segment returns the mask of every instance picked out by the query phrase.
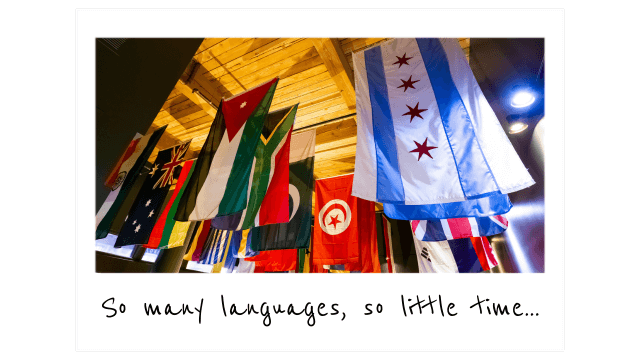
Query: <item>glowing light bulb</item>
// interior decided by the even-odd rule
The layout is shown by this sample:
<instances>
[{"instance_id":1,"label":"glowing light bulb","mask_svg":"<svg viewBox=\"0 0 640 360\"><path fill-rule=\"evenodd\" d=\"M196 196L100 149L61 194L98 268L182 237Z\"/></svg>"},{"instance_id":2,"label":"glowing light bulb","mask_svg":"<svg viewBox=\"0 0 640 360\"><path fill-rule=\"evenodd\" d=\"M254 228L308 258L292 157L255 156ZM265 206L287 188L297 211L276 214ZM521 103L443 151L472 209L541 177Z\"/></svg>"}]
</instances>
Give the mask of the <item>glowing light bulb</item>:
<instances>
[{"instance_id":1,"label":"glowing light bulb","mask_svg":"<svg viewBox=\"0 0 640 360\"><path fill-rule=\"evenodd\" d=\"M509 133L512 134L519 133L523 131L528 128L528 125L524 123L520 122L515 122L510 126Z\"/></svg>"},{"instance_id":2,"label":"glowing light bulb","mask_svg":"<svg viewBox=\"0 0 640 360\"><path fill-rule=\"evenodd\" d=\"M511 104L514 108L521 108L526 107L532 104L535 100L535 96L531 93L527 91L519 91L512 97Z\"/></svg>"}]
</instances>

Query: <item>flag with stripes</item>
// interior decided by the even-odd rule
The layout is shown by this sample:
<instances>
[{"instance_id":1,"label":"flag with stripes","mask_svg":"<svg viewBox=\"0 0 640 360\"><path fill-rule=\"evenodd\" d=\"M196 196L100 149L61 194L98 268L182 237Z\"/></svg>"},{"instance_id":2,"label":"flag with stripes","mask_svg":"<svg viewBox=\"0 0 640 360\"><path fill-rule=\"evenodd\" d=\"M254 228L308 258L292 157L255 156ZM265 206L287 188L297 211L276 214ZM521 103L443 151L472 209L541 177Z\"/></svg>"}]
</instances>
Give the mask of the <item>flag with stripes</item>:
<instances>
[{"instance_id":1,"label":"flag with stripes","mask_svg":"<svg viewBox=\"0 0 640 360\"><path fill-rule=\"evenodd\" d=\"M287 218L288 222L257 227L252 229L251 242L251 248L257 251L285 249L308 249L311 236L311 226L313 219L312 199L314 186L314 176L313 178L316 136L315 129L291 135L291 147L288 170L289 174Z\"/></svg>"},{"instance_id":2,"label":"flag with stripes","mask_svg":"<svg viewBox=\"0 0 640 360\"><path fill-rule=\"evenodd\" d=\"M155 162L151 171L146 176L145 180L121 229L114 247L118 247L136 244L147 244L149 237L162 210L173 179L174 173L182 171L177 167L188 148L189 143L178 145L171 148L159 151Z\"/></svg>"},{"instance_id":3,"label":"flag with stripes","mask_svg":"<svg viewBox=\"0 0 640 360\"><path fill-rule=\"evenodd\" d=\"M269 113L266 118L255 153L250 176L248 202L245 209L239 212L227 215L219 215L213 219L212 226L219 229L236 230L249 229L256 226L261 226L272 224L286 223L289 219L289 163L292 126L295 120L298 104L290 107Z\"/></svg>"},{"instance_id":4,"label":"flag with stripes","mask_svg":"<svg viewBox=\"0 0 640 360\"><path fill-rule=\"evenodd\" d=\"M250 237L251 237L255 228L251 229L234 231L231 242L231 253L233 257L238 258L245 258L255 256L259 252L252 250Z\"/></svg>"},{"instance_id":5,"label":"flag with stripes","mask_svg":"<svg viewBox=\"0 0 640 360\"><path fill-rule=\"evenodd\" d=\"M195 247L193 251L191 256L191 260L198 262L201 256L203 257L203 250L205 247L205 245L209 239L209 235L211 231L211 221L202 221L201 228L199 229L199 233L196 239L194 239L196 242Z\"/></svg>"},{"instance_id":6,"label":"flag with stripes","mask_svg":"<svg viewBox=\"0 0 640 360\"><path fill-rule=\"evenodd\" d=\"M190 221L210 219L220 215L229 215L243 211L247 206L250 192L257 146L260 141L265 122L278 80L276 78L268 82L246 91L231 98L222 100L206 140L198 157L193 174L179 203L174 219L178 221Z\"/></svg>"},{"instance_id":7,"label":"flag with stripes","mask_svg":"<svg viewBox=\"0 0 640 360\"><path fill-rule=\"evenodd\" d=\"M184 192L185 185L189 180L193 173L195 160L191 160L183 162L177 153L176 162L181 162L178 166L182 167L176 184L172 194L162 213L158 219L152 231L148 242L143 247L154 249L157 248L167 248L170 242L175 246L178 241L179 234L185 234L189 226L189 222L176 222L173 218L176 212L178 203ZM174 149L178 152L188 143ZM176 232L173 231L175 226L179 227ZM169 240L173 237L173 241Z\"/></svg>"},{"instance_id":8,"label":"flag with stripes","mask_svg":"<svg viewBox=\"0 0 640 360\"><path fill-rule=\"evenodd\" d=\"M532 186L534 182L515 151L479 86L456 39L399 38L354 54L358 130L353 195L368 200L380 202L386 204L412 206L458 202L506 194ZM498 212L505 207L504 196L484 205L495 205ZM473 213L453 217L478 216ZM422 218L395 217L414 220ZM499 214L495 212L482 216Z\"/></svg>"},{"instance_id":9,"label":"flag with stripes","mask_svg":"<svg viewBox=\"0 0 640 360\"><path fill-rule=\"evenodd\" d=\"M497 215L495 216L446 219L426 220L415 220L411 221L412 230L417 238L422 241L436 241L449 240L472 237L478 237L495 235L504 232L508 226L508 221L505 216Z\"/></svg>"},{"instance_id":10,"label":"flag with stripes","mask_svg":"<svg viewBox=\"0 0 640 360\"><path fill-rule=\"evenodd\" d=\"M192 257L195 250L197 246L198 239L202 231L203 227L203 222L198 222L196 225L196 230L193 232L189 238L186 253L182 260L191 261L192 261Z\"/></svg>"},{"instance_id":11,"label":"flag with stripes","mask_svg":"<svg viewBox=\"0 0 640 360\"><path fill-rule=\"evenodd\" d=\"M420 241L414 235L414 242L418 259L419 273L475 273L489 270L498 264L495 254L491 246L486 237L476 237L439 241Z\"/></svg>"},{"instance_id":12,"label":"flag with stripes","mask_svg":"<svg viewBox=\"0 0 640 360\"><path fill-rule=\"evenodd\" d=\"M106 237L121 206L138 176L165 130L167 126L166 125L150 134L133 140L121 158L116 169L112 170L112 175L107 180L107 184L110 184L111 191L96 215L96 239L101 239ZM115 178L112 176L116 173Z\"/></svg>"},{"instance_id":13,"label":"flag with stripes","mask_svg":"<svg viewBox=\"0 0 640 360\"><path fill-rule=\"evenodd\" d=\"M229 249L230 239L233 233L232 231L215 229L211 229L213 230L210 234L211 241L207 249L203 249L204 257L202 255L197 263L207 265L218 264L225 261L228 254Z\"/></svg>"}]
</instances>

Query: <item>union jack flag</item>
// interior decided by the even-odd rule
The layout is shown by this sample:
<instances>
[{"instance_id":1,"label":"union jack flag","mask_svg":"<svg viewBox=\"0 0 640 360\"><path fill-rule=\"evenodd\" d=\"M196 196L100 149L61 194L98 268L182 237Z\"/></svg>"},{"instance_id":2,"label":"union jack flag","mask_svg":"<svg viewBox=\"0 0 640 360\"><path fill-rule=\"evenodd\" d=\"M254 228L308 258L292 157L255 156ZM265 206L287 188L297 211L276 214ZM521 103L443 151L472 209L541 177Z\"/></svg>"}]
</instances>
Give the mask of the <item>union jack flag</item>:
<instances>
[{"instance_id":1,"label":"union jack flag","mask_svg":"<svg viewBox=\"0 0 640 360\"><path fill-rule=\"evenodd\" d=\"M164 187L173 183L174 177L174 169L182 165L184 156L190 145L190 140L183 144L176 146L172 149L172 153L171 158L168 162L164 164L160 170L164 172L152 188L154 189L157 187Z\"/></svg>"}]
</instances>

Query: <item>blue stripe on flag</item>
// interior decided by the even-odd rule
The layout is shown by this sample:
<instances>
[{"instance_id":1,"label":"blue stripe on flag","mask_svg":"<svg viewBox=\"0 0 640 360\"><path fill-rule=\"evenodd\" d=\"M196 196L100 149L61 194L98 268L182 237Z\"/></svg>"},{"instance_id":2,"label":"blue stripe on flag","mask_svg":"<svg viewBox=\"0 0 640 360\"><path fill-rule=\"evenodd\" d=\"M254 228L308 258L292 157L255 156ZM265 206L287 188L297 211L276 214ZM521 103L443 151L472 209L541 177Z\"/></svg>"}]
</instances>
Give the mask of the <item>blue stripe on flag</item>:
<instances>
[{"instance_id":1,"label":"blue stripe on flag","mask_svg":"<svg viewBox=\"0 0 640 360\"><path fill-rule=\"evenodd\" d=\"M456 163L460 183L464 194L468 200L488 192L498 191L499 189L478 142L473 125L466 108L451 76L448 60L439 39L427 38L417 38L416 40L435 95L443 125Z\"/></svg>"},{"instance_id":2,"label":"blue stripe on flag","mask_svg":"<svg viewBox=\"0 0 640 360\"><path fill-rule=\"evenodd\" d=\"M481 272L483 271L482 266L479 260L472 243L469 238L462 238L464 239L448 240L450 248L458 267L458 271L461 273L470 273Z\"/></svg>"},{"instance_id":3,"label":"blue stripe on flag","mask_svg":"<svg viewBox=\"0 0 640 360\"><path fill-rule=\"evenodd\" d=\"M505 229L501 227L497 224L489 217L477 217L476 221L478 225L480 236L489 236L501 233L505 231Z\"/></svg>"},{"instance_id":4,"label":"blue stripe on flag","mask_svg":"<svg viewBox=\"0 0 640 360\"><path fill-rule=\"evenodd\" d=\"M377 179L376 199L383 202L405 204L404 190L399 168L396 141L386 84L386 80L380 46L364 51L371 105L373 129L376 149Z\"/></svg>"},{"instance_id":5,"label":"blue stripe on flag","mask_svg":"<svg viewBox=\"0 0 640 360\"><path fill-rule=\"evenodd\" d=\"M427 220L425 236L423 237L422 241L438 241L443 240L447 238L443 228L440 219L434 220Z\"/></svg>"},{"instance_id":6,"label":"blue stripe on flag","mask_svg":"<svg viewBox=\"0 0 640 360\"><path fill-rule=\"evenodd\" d=\"M478 199L442 204L418 205L399 205L383 203L385 215L390 218L402 220L418 220L441 219L472 217L482 217L494 215L501 215L506 213L511 209L512 205L507 194L499 194Z\"/></svg>"}]
</instances>

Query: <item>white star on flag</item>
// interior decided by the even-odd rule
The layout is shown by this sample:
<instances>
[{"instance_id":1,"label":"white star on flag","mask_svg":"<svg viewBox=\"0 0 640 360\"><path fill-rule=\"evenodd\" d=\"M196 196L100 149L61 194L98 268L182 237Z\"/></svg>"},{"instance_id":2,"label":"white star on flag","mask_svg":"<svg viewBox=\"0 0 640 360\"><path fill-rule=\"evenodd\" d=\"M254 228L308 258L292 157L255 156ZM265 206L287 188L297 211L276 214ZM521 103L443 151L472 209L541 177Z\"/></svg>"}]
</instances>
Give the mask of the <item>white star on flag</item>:
<instances>
[{"instance_id":1,"label":"white star on flag","mask_svg":"<svg viewBox=\"0 0 640 360\"><path fill-rule=\"evenodd\" d=\"M148 207L151 201L150 199L146 202L145 207Z\"/></svg>"},{"instance_id":2,"label":"white star on flag","mask_svg":"<svg viewBox=\"0 0 640 360\"><path fill-rule=\"evenodd\" d=\"M148 217L151 217L153 215L154 211L153 210L149 213Z\"/></svg>"},{"instance_id":3,"label":"white star on flag","mask_svg":"<svg viewBox=\"0 0 640 360\"><path fill-rule=\"evenodd\" d=\"M247 102L246 101L242 103L240 107L240 108L244 108L246 106Z\"/></svg>"},{"instance_id":4,"label":"white star on flag","mask_svg":"<svg viewBox=\"0 0 640 360\"><path fill-rule=\"evenodd\" d=\"M135 225L137 221L138 220L134 220L132 224Z\"/></svg>"},{"instance_id":5,"label":"white star on flag","mask_svg":"<svg viewBox=\"0 0 640 360\"><path fill-rule=\"evenodd\" d=\"M134 232L136 232L136 233L140 230L141 226L139 225L135 228Z\"/></svg>"}]
</instances>

